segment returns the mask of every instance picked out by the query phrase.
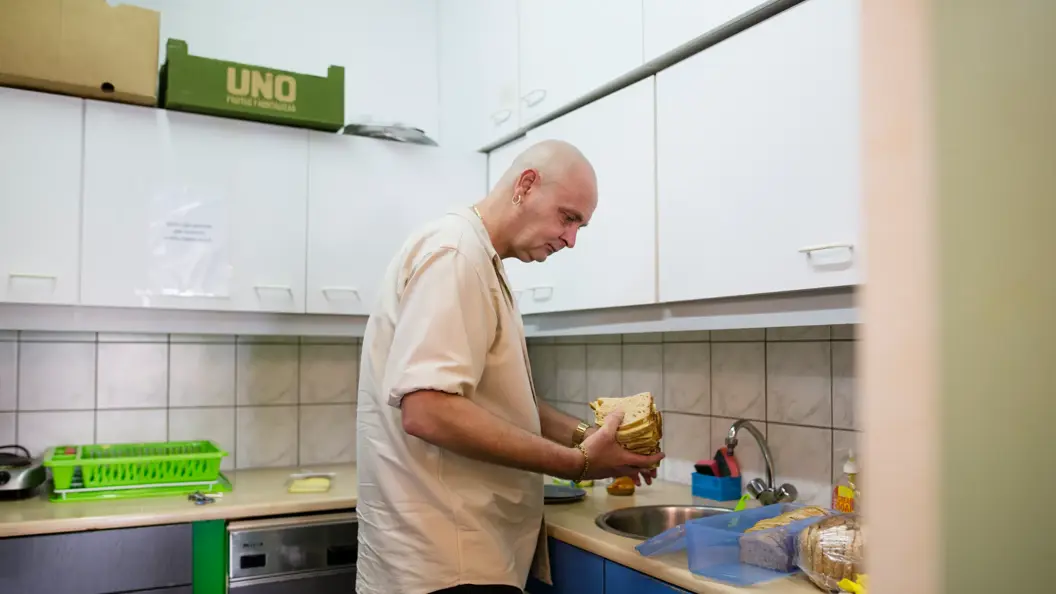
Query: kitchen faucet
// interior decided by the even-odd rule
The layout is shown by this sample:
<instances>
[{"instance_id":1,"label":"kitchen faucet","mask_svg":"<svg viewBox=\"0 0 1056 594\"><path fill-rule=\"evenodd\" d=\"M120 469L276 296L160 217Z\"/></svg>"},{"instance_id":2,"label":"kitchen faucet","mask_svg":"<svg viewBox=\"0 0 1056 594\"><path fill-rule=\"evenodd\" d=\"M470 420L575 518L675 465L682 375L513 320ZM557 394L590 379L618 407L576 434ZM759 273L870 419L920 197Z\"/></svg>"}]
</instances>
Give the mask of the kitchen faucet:
<instances>
[{"instance_id":1,"label":"kitchen faucet","mask_svg":"<svg viewBox=\"0 0 1056 594\"><path fill-rule=\"evenodd\" d=\"M745 488L747 492L759 501L763 506L793 501L798 497L798 493L794 486L787 483L775 488L773 463L772 456L765 438L750 420L741 419L732 424L725 440L728 455L732 456L738 443L737 435L741 429L745 429L755 438L762 452L766 466L765 476L766 482L758 478L751 480Z\"/></svg>"}]
</instances>

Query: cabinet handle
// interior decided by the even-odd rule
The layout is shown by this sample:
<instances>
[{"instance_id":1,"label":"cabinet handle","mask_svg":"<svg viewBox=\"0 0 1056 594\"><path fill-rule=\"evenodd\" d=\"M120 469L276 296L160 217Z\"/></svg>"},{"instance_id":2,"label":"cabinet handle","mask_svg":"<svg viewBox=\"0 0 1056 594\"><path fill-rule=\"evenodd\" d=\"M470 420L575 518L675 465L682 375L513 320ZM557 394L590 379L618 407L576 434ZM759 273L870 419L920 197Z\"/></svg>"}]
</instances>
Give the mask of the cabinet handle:
<instances>
[{"instance_id":1,"label":"cabinet handle","mask_svg":"<svg viewBox=\"0 0 1056 594\"><path fill-rule=\"evenodd\" d=\"M532 107L538 104L544 100L546 96L546 89L535 89L522 97L522 101L529 107Z\"/></svg>"},{"instance_id":2,"label":"cabinet handle","mask_svg":"<svg viewBox=\"0 0 1056 594\"><path fill-rule=\"evenodd\" d=\"M802 247L798 251L802 253L808 254L808 256L814 252L833 249L845 249L853 251L855 245L847 243L831 243L829 244L822 244Z\"/></svg>"},{"instance_id":3,"label":"cabinet handle","mask_svg":"<svg viewBox=\"0 0 1056 594\"><path fill-rule=\"evenodd\" d=\"M54 275L32 273L21 273L13 272L9 274L9 278L14 279L46 280L57 281L58 276Z\"/></svg>"},{"instance_id":4,"label":"cabinet handle","mask_svg":"<svg viewBox=\"0 0 1056 594\"><path fill-rule=\"evenodd\" d=\"M496 112L490 116L494 124L497 125L501 124L509 120L512 115L512 111L508 109L504 109Z\"/></svg>"},{"instance_id":5,"label":"cabinet handle","mask_svg":"<svg viewBox=\"0 0 1056 594\"><path fill-rule=\"evenodd\" d=\"M280 285L254 285L254 290L258 293L262 291L279 291L289 293L292 297L293 293L292 287Z\"/></svg>"},{"instance_id":6,"label":"cabinet handle","mask_svg":"<svg viewBox=\"0 0 1056 594\"><path fill-rule=\"evenodd\" d=\"M533 300L538 301L546 301L552 298L553 292L553 286L540 286L538 287L533 287L531 288ZM542 292L542 296L539 294Z\"/></svg>"},{"instance_id":7,"label":"cabinet handle","mask_svg":"<svg viewBox=\"0 0 1056 594\"><path fill-rule=\"evenodd\" d=\"M361 300L359 292L356 288L348 287L322 287L321 291L328 300L331 293L350 293L354 295L357 300Z\"/></svg>"}]
</instances>

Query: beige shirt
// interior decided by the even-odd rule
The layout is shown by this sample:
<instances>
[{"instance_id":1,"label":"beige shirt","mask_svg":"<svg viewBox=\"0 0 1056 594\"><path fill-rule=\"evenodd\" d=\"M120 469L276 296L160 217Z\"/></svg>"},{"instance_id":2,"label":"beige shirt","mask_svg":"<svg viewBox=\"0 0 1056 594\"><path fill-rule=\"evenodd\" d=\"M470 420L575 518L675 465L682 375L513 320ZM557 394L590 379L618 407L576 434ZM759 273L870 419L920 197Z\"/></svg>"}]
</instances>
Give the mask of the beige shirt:
<instances>
[{"instance_id":1,"label":"beige shirt","mask_svg":"<svg viewBox=\"0 0 1056 594\"><path fill-rule=\"evenodd\" d=\"M498 417L535 434L541 434L539 414L530 377L523 327L500 260L482 223L470 209L449 214L419 230L405 244L389 266L364 335L357 409L357 442L359 541L357 592L361 594L422 594L461 584L500 584L524 587L541 534L544 486L540 475L472 460L410 436L402 429L400 403L405 395L425 388L467 398Z\"/></svg>"}]
</instances>

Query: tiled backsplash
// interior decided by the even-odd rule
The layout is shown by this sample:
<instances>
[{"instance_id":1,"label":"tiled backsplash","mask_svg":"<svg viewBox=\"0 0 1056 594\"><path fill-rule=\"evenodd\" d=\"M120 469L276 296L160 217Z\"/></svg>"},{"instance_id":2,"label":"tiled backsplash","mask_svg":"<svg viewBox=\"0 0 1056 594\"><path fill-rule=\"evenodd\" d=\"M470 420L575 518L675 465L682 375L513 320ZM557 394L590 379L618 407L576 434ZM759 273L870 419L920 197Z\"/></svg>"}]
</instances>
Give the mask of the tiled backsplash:
<instances>
[{"instance_id":1,"label":"tiled backsplash","mask_svg":"<svg viewBox=\"0 0 1056 594\"><path fill-rule=\"evenodd\" d=\"M231 453L224 461L225 469L351 461L355 458L355 405L359 351L358 340L309 338L22 332L0 331L0 444L19 443L35 453L56 444L211 439Z\"/></svg>"},{"instance_id":2,"label":"tiled backsplash","mask_svg":"<svg viewBox=\"0 0 1056 594\"><path fill-rule=\"evenodd\" d=\"M360 344L354 339L24 332L0 331L0 443L19 443L37 452L50 444L212 439L230 452L225 469L348 461L355 458L355 404ZM804 500L827 503L829 484L838 478L847 451L857 440L855 409L854 326L815 327L534 339L528 341L538 395L578 418L592 419L586 403L593 398L651 391L657 398L665 420L663 479L688 483L694 461L714 455L734 419L751 418L770 441L778 481L794 483ZM736 452L747 479L763 474L762 455L746 431Z\"/></svg>"},{"instance_id":3,"label":"tiled backsplash","mask_svg":"<svg viewBox=\"0 0 1056 594\"><path fill-rule=\"evenodd\" d=\"M664 437L662 445L667 457L661 466L661 477L667 480L689 483L695 460L713 457L735 419L749 418L767 438L773 457L777 482L790 482L800 491L800 500L829 504L829 486L840 477L847 450L855 446L860 428L855 412L854 326L819 326L807 327L577 337L529 340L529 349L538 395L568 413L590 421L593 417L586 403L599 397L628 395L643 391L652 391L664 416ZM747 480L763 474L765 466L754 440L746 431L741 431L736 455Z\"/></svg>"}]
</instances>

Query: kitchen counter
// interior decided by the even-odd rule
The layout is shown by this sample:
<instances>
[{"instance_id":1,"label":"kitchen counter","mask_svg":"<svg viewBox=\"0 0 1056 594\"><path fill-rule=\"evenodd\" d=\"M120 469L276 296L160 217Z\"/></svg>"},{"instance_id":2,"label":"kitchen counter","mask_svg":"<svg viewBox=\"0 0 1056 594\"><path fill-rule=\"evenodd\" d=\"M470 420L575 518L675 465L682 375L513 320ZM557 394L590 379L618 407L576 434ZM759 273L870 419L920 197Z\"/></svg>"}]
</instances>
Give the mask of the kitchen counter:
<instances>
[{"instance_id":1,"label":"kitchen counter","mask_svg":"<svg viewBox=\"0 0 1056 594\"><path fill-rule=\"evenodd\" d=\"M596 516L614 509L648 505L676 505L693 504L732 507L733 503L716 502L693 497L689 486L674 483L656 482L652 485L639 487L633 496L610 496L602 486L587 489L588 495L582 502L546 505L545 512L548 535L554 538L663 581L698 594L744 594L749 591L767 594L820 594L819 590L801 576L790 577L745 589L727 585L695 576L689 571L685 552L649 557L640 556L633 548L641 542L604 531L595 524Z\"/></svg>"},{"instance_id":2,"label":"kitchen counter","mask_svg":"<svg viewBox=\"0 0 1056 594\"><path fill-rule=\"evenodd\" d=\"M0 538L7 537L133 527L222 519L233 519L294 514L354 508L357 503L356 468L354 463L293 468L257 469L225 471L234 488L213 504L196 505L182 497L167 497L85 502L52 503L44 496L18 501L0 501ZM588 489L588 495L582 502L545 506L548 535L554 538L668 583L699 594L744 594L747 590L700 578L688 571L685 552L649 558L640 556L633 548L639 541L606 532L595 525L597 515L613 509L643 505L698 504L727 506L731 505L692 497L688 486L673 483L658 482L638 488L635 495L628 497L609 496L603 487ZM309 471L337 473L329 492L318 494L291 494L286 491L286 481L290 472ZM767 594L819 594L804 578L792 577L755 587L749 591Z\"/></svg>"},{"instance_id":3,"label":"kitchen counter","mask_svg":"<svg viewBox=\"0 0 1056 594\"><path fill-rule=\"evenodd\" d=\"M211 504L197 505L183 497L164 497L84 502L49 502L46 495L19 501L0 501L0 538L6 537L157 525L219 519L229 519L293 514L354 508L357 502L356 469L354 464L304 466L300 468L252 469L223 472L234 488ZM291 494L286 491L287 476L293 472L310 471L336 473L329 492L315 494Z\"/></svg>"}]
</instances>

